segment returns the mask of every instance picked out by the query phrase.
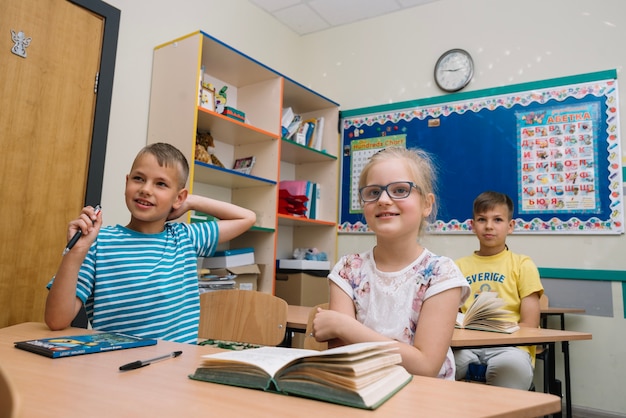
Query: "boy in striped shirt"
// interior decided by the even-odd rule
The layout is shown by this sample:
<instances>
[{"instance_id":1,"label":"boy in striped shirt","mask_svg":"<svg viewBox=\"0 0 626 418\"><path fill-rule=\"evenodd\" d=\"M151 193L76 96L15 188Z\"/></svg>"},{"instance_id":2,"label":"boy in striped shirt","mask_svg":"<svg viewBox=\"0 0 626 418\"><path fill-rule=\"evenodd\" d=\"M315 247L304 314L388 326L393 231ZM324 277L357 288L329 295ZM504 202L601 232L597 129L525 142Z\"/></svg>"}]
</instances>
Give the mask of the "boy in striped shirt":
<instances>
[{"instance_id":1,"label":"boy in striped shirt","mask_svg":"<svg viewBox=\"0 0 626 418\"><path fill-rule=\"evenodd\" d=\"M91 326L97 330L122 332L139 336L186 343L196 343L199 318L199 297L197 279L197 257L206 257L213 254L217 245L235 238L250 228L256 220L254 212L236 205L189 193L185 186L189 172L188 162L181 152L170 144L156 143L144 147L135 158L130 172L126 177L125 200L132 217L127 225L102 226L102 213L96 213L92 206L85 207L78 218L69 223L68 240L81 230L82 235L71 250L64 256L55 277L48 283L49 292L46 303L45 321L51 330L67 329L84 303ZM188 224L168 221L179 218L190 209L212 215L220 221Z\"/></svg>"}]
</instances>

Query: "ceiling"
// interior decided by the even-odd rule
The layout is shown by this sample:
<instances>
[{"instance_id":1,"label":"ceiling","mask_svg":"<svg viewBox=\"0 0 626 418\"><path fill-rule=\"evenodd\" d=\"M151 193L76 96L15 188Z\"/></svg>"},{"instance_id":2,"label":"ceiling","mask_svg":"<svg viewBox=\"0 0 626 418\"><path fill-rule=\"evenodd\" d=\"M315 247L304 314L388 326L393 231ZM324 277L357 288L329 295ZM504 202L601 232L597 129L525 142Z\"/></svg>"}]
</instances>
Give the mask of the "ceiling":
<instances>
[{"instance_id":1,"label":"ceiling","mask_svg":"<svg viewBox=\"0 0 626 418\"><path fill-rule=\"evenodd\" d=\"M264 10L299 35L304 35L383 15L432 2L438 0L248 0Z\"/></svg>"}]
</instances>

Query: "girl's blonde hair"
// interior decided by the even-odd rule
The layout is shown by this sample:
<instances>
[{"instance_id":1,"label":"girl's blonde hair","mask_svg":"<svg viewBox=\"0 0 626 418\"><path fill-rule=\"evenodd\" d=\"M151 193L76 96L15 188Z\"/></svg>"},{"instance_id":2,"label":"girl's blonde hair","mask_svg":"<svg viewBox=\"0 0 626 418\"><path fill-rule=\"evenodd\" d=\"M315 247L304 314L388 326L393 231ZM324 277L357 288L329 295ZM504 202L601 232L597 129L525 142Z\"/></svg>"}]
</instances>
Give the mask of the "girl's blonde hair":
<instances>
[{"instance_id":1,"label":"girl's blonde hair","mask_svg":"<svg viewBox=\"0 0 626 418\"><path fill-rule=\"evenodd\" d=\"M432 210L427 221L432 221L436 219L437 210L436 199L436 168L430 154L423 150L416 148L409 149L398 147L390 147L382 150L371 156L370 159L361 172L359 179L359 189L367 185L367 178L371 168L379 162L394 159L402 160L409 172L411 176L409 180L413 182L417 188L414 192L419 192L424 201L430 193L434 196ZM422 222L420 229L420 234L425 228L426 222Z\"/></svg>"}]
</instances>

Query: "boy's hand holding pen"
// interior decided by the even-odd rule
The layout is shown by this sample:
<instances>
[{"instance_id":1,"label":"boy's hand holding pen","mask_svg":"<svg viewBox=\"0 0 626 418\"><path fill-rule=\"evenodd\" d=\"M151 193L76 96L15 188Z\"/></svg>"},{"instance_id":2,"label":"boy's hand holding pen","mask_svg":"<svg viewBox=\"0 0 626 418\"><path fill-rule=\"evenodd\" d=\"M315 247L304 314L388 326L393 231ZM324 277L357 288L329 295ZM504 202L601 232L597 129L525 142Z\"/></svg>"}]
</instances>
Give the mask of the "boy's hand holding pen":
<instances>
[{"instance_id":1,"label":"boy's hand holding pen","mask_svg":"<svg viewBox=\"0 0 626 418\"><path fill-rule=\"evenodd\" d=\"M74 246L78 241L83 234L82 230L79 226L78 229L69 241L66 246L64 250L62 255L65 256ZM101 211L101 206L96 204L93 215L89 218L94 225L98 215Z\"/></svg>"}]
</instances>

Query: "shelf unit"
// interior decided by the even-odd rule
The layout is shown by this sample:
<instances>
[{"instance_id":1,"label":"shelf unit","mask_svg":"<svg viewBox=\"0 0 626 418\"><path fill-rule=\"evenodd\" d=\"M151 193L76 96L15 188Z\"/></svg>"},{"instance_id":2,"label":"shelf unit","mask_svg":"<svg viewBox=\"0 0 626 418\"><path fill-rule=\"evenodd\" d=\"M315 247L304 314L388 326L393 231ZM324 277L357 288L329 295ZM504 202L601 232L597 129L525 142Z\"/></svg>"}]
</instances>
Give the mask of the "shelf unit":
<instances>
[{"instance_id":1,"label":"shelf unit","mask_svg":"<svg viewBox=\"0 0 626 418\"><path fill-rule=\"evenodd\" d=\"M326 98L203 32L198 31L156 47L154 53L147 143L168 142L178 147L191 163L188 187L191 193L205 195L252 209L257 215L257 222L253 228L220 248L254 247L256 261L262 270L257 284L260 291L274 294L276 258L290 258L294 248L316 248L327 253L332 266L336 260L336 253L339 167L338 104ZM320 203L317 219L298 218L277 214L279 180L308 180L318 183L320 188ZM290 107L304 119L325 117L321 151L280 138L282 107ZM254 156L256 161L250 175L194 160L196 131L209 131L215 142L215 154L226 167L231 167L236 159ZM201 77L215 86L216 91L227 85L227 105L246 113L245 123L199 106L199 82ZM185 221L192 220L189 213Z\"/></svg>"}]
</instances>

